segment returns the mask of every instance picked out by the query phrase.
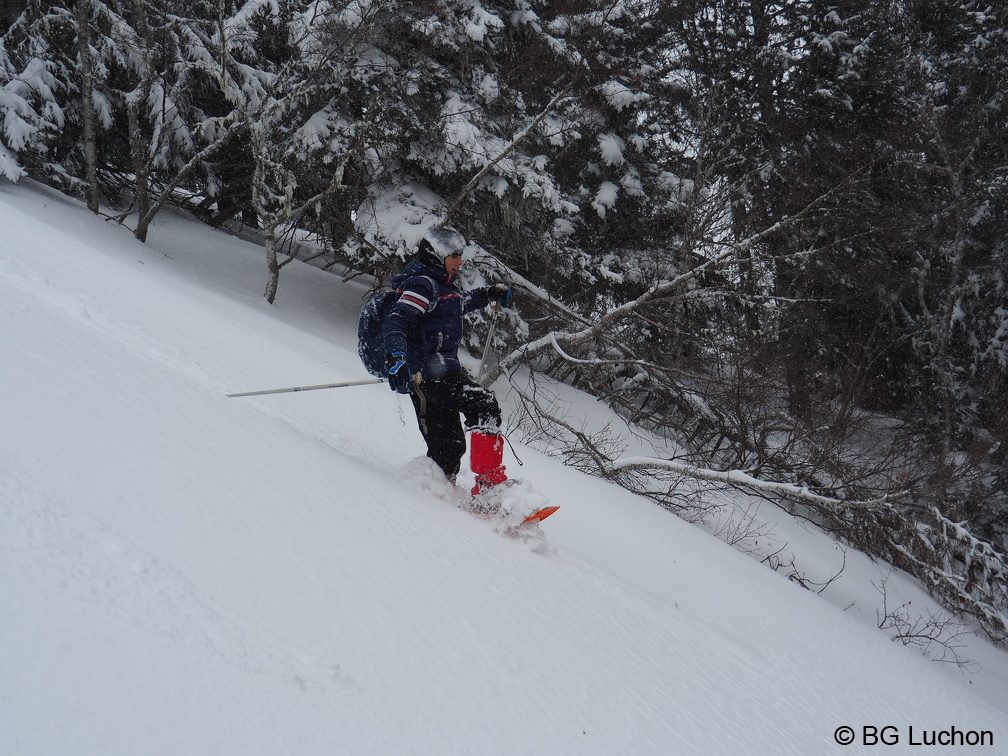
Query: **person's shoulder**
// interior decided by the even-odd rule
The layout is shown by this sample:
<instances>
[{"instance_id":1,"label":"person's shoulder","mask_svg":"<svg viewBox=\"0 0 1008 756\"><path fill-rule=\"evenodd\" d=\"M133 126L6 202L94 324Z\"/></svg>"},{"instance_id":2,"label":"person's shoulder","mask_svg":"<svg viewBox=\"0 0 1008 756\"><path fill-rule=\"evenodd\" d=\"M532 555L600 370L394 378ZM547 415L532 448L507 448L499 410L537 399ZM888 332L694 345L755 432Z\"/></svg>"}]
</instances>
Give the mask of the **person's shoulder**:
<instances>
[{"instance_id":1,"label":"person's shoulder","mask_svg":"<svg viewBox=\"0 0 1008 756\"><path fill-rule=\"evenodd\" d=\"M433 290L434 286L434 281L428 275L422 274L415 274L411 275L405 272L397 276L392 279L393 286L398 290L414 289L418 288Z\"/></svg>"},{"instance_id":2,"label":"person's shoulder","mask_svg":"<svg viewBox=\"0 0 1008 756\"><path fill-rule=\"evenodd\" d=\"M418 260L413 260L404 268L403 273L396 277L399 281L398 286L401 288L405 285L411 284L418 281L423 281L425 285L433 287L437 286L435 271L431 270L429 266Z\"/></svg>"}]
</instances>

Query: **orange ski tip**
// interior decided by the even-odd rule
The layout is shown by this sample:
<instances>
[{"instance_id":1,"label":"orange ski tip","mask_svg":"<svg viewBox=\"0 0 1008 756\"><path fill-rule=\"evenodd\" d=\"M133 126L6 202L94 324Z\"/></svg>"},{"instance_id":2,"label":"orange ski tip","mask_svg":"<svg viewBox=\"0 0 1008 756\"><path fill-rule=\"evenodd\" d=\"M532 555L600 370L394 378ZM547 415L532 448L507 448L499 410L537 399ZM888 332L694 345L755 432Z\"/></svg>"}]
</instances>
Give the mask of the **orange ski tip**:
<instances>
[{"instance_id":1,"label":"orange ski tip","mask_svg":"<svg viewBox=\"0 0 1008 756\"><path fill-rule=\"evenodd\" d=\"M558 510L560 506L549 506L538 510L527 516L522 522L522 524L530 523L544 520Z\"/></svg>"}]
</instances>

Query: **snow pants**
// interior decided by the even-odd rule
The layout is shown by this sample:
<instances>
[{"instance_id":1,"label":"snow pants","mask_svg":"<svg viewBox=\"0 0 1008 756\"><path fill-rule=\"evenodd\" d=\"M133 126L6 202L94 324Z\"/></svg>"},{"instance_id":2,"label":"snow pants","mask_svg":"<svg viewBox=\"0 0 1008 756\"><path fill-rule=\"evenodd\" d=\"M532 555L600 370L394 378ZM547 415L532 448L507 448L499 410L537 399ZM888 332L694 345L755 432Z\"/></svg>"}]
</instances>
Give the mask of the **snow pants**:
<instances>
[{"instance_id":1,"label":"snow pants","mask_svg":"<svg viewBox=\"0 0 1008 756\"><path fill-rule=\"evenodd\" d=\"M460 373L452 373L436 379L426 380L411 385L410 395L416 414L419 428L428 446L427 454L444 472L447 477L454 479L460 469L460 461L466 450L465 432L459 414L464 415L466 429L475 430L494 435L499 434L501 422L501 411L494 393Z\"/></svg>"}]
</instances>

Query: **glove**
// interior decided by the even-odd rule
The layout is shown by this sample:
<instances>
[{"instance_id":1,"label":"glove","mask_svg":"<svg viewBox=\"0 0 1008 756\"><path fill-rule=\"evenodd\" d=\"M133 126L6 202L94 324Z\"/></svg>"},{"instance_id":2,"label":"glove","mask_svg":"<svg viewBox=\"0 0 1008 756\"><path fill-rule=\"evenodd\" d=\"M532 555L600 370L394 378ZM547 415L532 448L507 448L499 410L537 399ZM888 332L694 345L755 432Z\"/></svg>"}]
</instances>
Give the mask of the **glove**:
<instances>
[{"instance_id":1,"label":"glove","mask_svg":"<svg viewBox=\"0 0 1008 756\"><path fill-rule=\"evenodd\" d=\"M497 284L487 287L487 293L490 303L494 302L499 303L502 307L507 307L509 301L512 295L512 290L506 284Z\"/></svg>"},{"instance_id":2,"label":"glove","mask_svg":"<svg viewBox=\"0 0 1008 756\"><path fill-rule=\"evenodd\" d=\"M390 389L398 393L405 394L409 393L409 371L406 367L406 357L405 353L397 351L386 355L385 366L388 373L388 382Z\"/></svg>"}]
</instances>

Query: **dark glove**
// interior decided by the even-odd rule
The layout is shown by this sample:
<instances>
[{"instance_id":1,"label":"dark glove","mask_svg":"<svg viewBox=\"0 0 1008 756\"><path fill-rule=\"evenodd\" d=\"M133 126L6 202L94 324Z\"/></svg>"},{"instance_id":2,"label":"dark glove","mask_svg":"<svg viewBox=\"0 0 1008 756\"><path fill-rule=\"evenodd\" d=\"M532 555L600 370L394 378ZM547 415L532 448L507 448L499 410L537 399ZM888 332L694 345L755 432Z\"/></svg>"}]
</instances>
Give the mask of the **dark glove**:
<instances>
[{"instance_id":1,"label":"dark glove","mask_svg":"<svg viewBox=\"0 0 1008 756\"><path fill-rule=\"evenodd\" d=\"M395 352L387 354L385 362L385 366L388 373L388 382L390 389L401 394L405 394L409 393L409 371L406 367L406 355L402 352Z\"/></svg>"},{"instance_id":2,"label":"dark glove","mask_svg":"<svg viewBox=\"0 0 1008 756\"><path fill-rule=\"evenodd\" d=\"M487 287L487 292L488 298L491 303L497 303L506 308L512 295L512 290L506 284L497 284Z\"/></svg>"}]
</instances>

